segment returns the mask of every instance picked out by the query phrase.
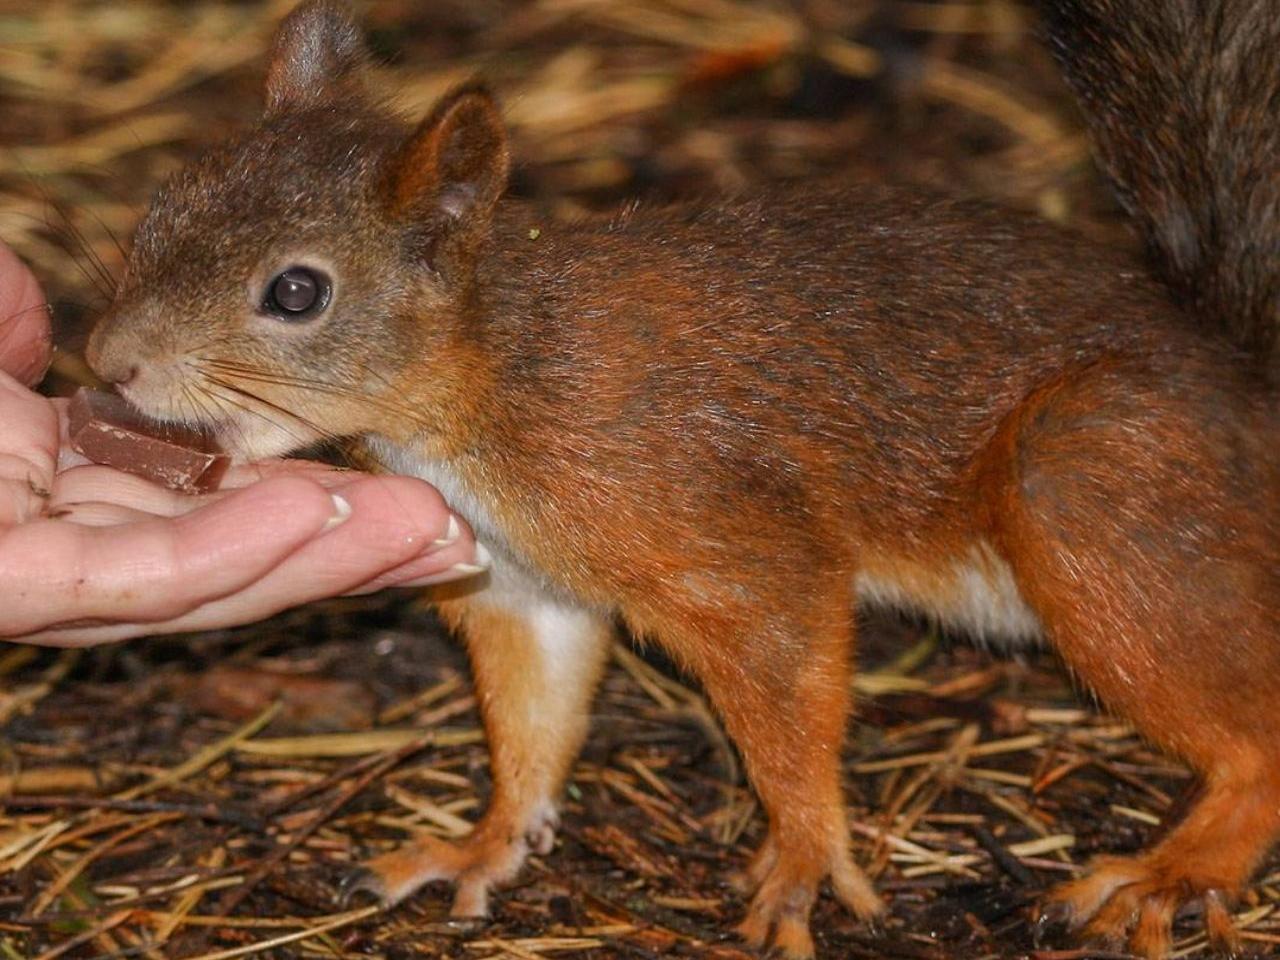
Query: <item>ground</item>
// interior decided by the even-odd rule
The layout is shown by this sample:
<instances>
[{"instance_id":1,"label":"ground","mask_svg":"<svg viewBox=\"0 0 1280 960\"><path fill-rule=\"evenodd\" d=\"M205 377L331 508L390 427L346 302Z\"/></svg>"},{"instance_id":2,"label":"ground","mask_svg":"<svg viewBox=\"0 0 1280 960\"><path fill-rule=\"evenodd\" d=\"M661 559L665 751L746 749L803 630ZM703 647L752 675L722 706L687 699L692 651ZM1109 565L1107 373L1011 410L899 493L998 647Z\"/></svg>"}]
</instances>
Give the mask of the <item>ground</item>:
<instances>
[{"instance_id":1,"label":"ground","mask_svg":"<svg viewBox=\"0 0 1280 960\"><path fill-rule=\"evenodd\" d=\"M621 644L596 708L592 736L572 779L558 848L532 861L517 885L497 899L493 923L467 927L448 923L446 890L434 887L384 916L341 907L337 890L353 863L420 828L457 836L481 807L487 787L485 751L461 653L418 599L321 605L241 630L74 654L14 648L0 664L8 684L3 710L11 794L0 822L0 939L11 955L209 957L334 922L332 932L260 952L269 956L399 957L745 955L724 933L744 904L727 882L762 834L759 813L703 700L668 667ZM857 858L869 866L891 908L884 931L869 932L824 898L814 916L821 956L971 958L1016 956L1035 950L1028 908L1040 890L1073 874L1095 850L1134 851L1174 809L1190 784L1182 769L1149 751L1130 730L1083 705L1051 657L999 658L896 617L873 617L864 624L866 667L856 682L862 706L845 757L850 822ZM1245 909L1254 943L1279 943L1271 917L1279 875L1260 878ZM1083 956L1044 950L1040 958Z\"/></svg>"}]
</instances>

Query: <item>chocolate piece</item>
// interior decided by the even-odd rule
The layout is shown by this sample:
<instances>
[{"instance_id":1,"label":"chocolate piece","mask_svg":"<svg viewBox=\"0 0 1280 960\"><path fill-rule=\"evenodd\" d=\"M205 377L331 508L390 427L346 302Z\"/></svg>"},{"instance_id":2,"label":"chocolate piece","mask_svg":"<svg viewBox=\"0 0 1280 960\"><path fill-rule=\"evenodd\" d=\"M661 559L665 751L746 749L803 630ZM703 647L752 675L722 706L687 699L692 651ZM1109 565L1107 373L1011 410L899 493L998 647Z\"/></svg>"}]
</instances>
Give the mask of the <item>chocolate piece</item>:
<instances>
[{"instance_id":1,"label":"chocolate piece","mask_svg":"<svg viewBox=\"0 0 1280 960\"><path fill-rule=\"evenodd\" d=\"M216 486L229 465L229 457L218 450L208 435L177 426L146 420L116 394L82 388L71 398L69 410L70 446L91 461L119 469L187 493L205 492Z\"/></svg>"}]
</instances>

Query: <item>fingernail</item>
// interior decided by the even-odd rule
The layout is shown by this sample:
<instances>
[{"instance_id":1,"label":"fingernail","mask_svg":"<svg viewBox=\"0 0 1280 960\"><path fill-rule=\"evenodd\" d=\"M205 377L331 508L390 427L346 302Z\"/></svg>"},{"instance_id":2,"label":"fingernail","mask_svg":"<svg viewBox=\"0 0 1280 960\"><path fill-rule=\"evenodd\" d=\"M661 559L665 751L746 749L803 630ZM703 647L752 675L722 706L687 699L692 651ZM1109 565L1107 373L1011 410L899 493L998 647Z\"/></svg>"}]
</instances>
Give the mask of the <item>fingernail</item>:
<instances>
[{"instance_id":1,"label":"fingernail","mask_svg":"<svg viewBox=\"0 0 1280 960\"><path fill-rule=\"evenodd\" d=\"M450 513L448 527L445 536L433 541L432 548L438 548L447 546L457 541L461 535L461 528L456 515Z\"/></svg>"},{"instance_id":2,"label":"fingernail","mask_svg":"<svg viewBox=\"0 0 1280 960\"><path fill-rule=\"evenodd\" d=\"M322 533L333 529L345 522L352 514L352 507L346 499L335 493L330 493L335 513L327 520L322 528Z\"/></svg>"},{"instance_id":3,"label":"fingernail","mask_svg":"<svg viewBox=\"0 0 1280 960\"><path fill-rule=\"evenodd\" d=\"M399 584L404 587L419 587L443 584L458 580L484 572L491 567L492 559L488 550L483 545L476 543L474 561L457 563L440 573Z\"/></svg>"},{"instance_id":4,"label":"fingernail","mask_svg":"<svg viewBox=\"0 0 1280 960\"><path fill-rule=\"evenodd\" d=\"M475 543L474 562L461 562L453 565L449 570L460 575L468 575L483 572L492 566L492 558L488 550L480 542Z\"/></svg>"}]
</instances>

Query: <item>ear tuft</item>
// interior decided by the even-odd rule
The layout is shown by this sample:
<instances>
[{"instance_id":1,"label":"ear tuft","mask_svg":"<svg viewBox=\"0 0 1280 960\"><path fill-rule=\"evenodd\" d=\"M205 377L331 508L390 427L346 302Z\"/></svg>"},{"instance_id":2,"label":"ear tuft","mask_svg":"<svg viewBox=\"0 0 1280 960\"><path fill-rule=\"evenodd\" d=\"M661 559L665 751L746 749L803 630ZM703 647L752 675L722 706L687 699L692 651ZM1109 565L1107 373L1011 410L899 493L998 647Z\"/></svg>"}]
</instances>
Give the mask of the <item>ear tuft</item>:
<instances>
[{"instance_id":1,"label":"ear tuft","mask_svg":"<svg viewBox=\"0 0 1280 960\"><path fill-rule=\"evenodd\" d=\"M394 165L391 204L398 214L452 222L487 221L495 204L507 187L510 160L506 132L495 99L483 85L469 84L444 97L413 134Z\"/></svg>"},{"instance_id":2,"label":"ear tuft","mask_svg":"<svg viewBox=\"0 0 1280 960\"><path fill-rule=\"evenodd\" d=\"M320 99L337 85L362 74L367 58L362 34L345 5L335 0L309 0L294 9L281 23L275 35L267 73L266 90L266 109L269 114L291 106L302 106Z\"/></svg>"}]
</instances>

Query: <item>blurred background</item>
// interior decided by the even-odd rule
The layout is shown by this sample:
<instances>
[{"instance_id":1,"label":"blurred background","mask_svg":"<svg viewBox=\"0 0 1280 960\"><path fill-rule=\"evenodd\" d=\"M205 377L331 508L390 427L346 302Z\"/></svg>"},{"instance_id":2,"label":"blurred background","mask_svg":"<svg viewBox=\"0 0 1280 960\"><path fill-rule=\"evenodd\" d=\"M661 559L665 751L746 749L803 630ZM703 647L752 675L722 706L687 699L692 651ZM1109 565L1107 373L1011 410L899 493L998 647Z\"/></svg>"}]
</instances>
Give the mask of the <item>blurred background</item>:
<instances>
[{"instance_id":1,"label":"blurred background","mask_svg":"<svg viewBox=\"0 0 1280 960\"><path fill-rule=\"evenodd\" d=\"M743 191L760 182L786 179L829 189L863 179L917 183L1035 209L1047 217L1127 239L1110 218L1111 202L1093 178L1086 143L1053 65L1037 44L1029 10L1009 0L791 0L367 0L356 3L389 86L409 112L423 112L448 86L478 74L490 81L502 98L515 143L517 193L544 200L554 213L610 205L632 195L664 199ZM6 0L0 7L0 235L33 265L54 301L61 342L74 353L85 324L109 293L134 226L155 187L203 146L253 121L258 110L265 44L293 0L119 0Z\"/></svg>"}]
</instances>

